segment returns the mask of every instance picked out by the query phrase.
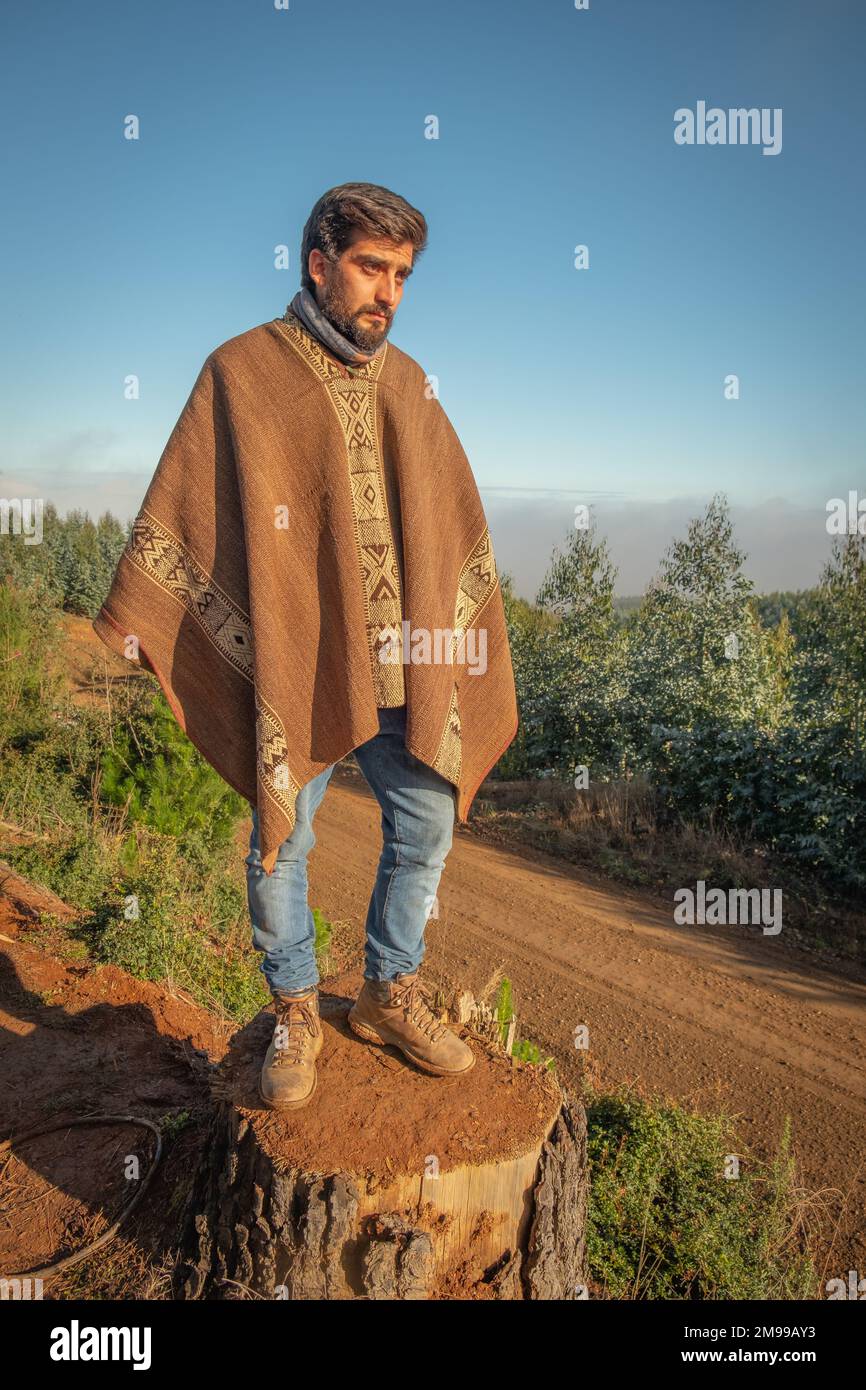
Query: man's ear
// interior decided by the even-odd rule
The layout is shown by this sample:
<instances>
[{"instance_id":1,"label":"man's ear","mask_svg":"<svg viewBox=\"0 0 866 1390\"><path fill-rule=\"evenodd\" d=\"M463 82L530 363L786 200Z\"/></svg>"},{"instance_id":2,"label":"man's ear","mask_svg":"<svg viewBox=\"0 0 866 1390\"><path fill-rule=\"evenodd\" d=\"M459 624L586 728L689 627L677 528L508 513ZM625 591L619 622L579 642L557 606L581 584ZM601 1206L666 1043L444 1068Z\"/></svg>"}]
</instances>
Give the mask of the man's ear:
<instances>
[{"instance_id":1,"label":"man's ear","mask_svg":"<svg viewBox=\"0 0 866 1390\"><path fill-rule=\"evenodd\" d=\"M315 283L317 287L325 283L325 259L324 255L318 248L314 248L309 254L308 261L308 272Z\"/></svg>"}]
</instances>

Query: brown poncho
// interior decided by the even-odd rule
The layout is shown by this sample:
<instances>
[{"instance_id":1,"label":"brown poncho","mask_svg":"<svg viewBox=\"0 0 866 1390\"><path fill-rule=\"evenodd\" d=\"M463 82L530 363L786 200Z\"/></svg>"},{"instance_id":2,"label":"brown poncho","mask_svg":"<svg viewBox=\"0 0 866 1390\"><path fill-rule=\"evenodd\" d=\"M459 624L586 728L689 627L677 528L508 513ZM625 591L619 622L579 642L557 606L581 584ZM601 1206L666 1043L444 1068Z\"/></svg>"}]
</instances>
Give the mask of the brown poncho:
<instances>
[{"instance_id":1,"label":"brown poncho","mask_svg":"<svg viewBox=\"0 0 866 1390\"><path fill-rule=\"evenodd\" d=\"M231 338L208 356L159 461L94 629L110 648L154 672L181 727L217 772L259 810L263 866L271 873L279 846L293 831L297 793L309 780L379 732L378 707L407 704L407 749L457 788L457 819L464 822L480 784L516 735L518 716L503 604L488 527L468 459L418 363L391 344L369 362L352 369L331 356L291 313Z\"/></svg>"}]
</instances>

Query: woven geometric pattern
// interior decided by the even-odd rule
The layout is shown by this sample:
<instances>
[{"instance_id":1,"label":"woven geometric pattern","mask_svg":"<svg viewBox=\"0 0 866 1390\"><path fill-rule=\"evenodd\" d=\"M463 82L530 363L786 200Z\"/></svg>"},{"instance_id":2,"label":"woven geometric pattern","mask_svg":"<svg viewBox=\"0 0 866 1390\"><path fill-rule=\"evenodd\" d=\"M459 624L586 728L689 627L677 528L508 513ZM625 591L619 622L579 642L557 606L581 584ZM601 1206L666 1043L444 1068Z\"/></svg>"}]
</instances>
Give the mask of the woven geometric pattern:
<instances>
[{"instance_id":1,"label":"woven geometric pattern","mask_svg":"<svg viewBox=\"0 0 866 1390\"><path fill-rule=\"evenodd\" d=\"M490 532L486 527L484 533L463 566L458 585L458 594L455 609L455 627L467 631L474 623L481 609L495 590L497 582L497 573Z\"/></svg>"},{"instance_id":2,"label":"woven geometric pattern","mask_svg":"<svg viewBox=\"0 0 866 1390\"><path fill-rule=\"evenodd\" d=\"M256 693L256 757L258 778L273 798L281 807L293 825L295 820L295 803L300 787L291 774L288 761L285 730L275 713Z\"/></svg>"},{"instance_id":3,"label":"woven geometric pattern","mask_svg":"<svg viewBox=\"0 0 866 1390\"><path fill-rule=\"evenodd\" d=\"M486 527L484 533L461 568L455 607L454 632L451 643L451 661L455 661L461 639L465 641L466 635L497 586L497 574L491 538ZM462 739L457 687L455 683L451 704L434 764L436 770L455 783L459 782L462 764Z\"/></svg>"},{"instance_id":4,"label":"woven geometric pattern","mask_svg":"<svg viewBox=\"0 0 866 1390\"><path fill-rule=\"evenodd\" d=\"M176 536L143 508L135 520L125 552L126 557L190 613L221 656L254 685L252 632L249 616L216 583ZM274 712L255 690L257 774L262 783L290 818L294 819L294 801L300 789L289 768L284 727Z\"/></svg>"},{"instance_id":5,"label":"woven geometric pattern","mask_svg":"<svg viewBox=\"0 0 866 1390\"><path fill-rule=\"evenodd\" d=\"M387 504L383 469L375 426L376 384L387 350L357 368L342 367L327 356L316 341L294 315L289 313L277 322L286 330L294 347L325 383L343 433L364 604L367 648L369 652L377 707L400 706L406 701L402 638L403 610L398 561ZM384 662L378 658L383 643L387 643L388 660Z\"/></svg>"},{"instance_id":6,"label":"woven geometric pattern","mask_svg":"<svg viewBox=\"0 0 866 1390\"><path fill-rule=\"evenodd\" d=\"M457 688L455 684L452 692L451 703L438 750L433 765L436 771L457 785L459 785L462 761L462 736L458 704Z\"/></svg>"},{"instance_id":7,"label":"woven geometric pattern","mask_svg":"<svg viewBox=\"0 0 866 1390\"><path fill-rule=\"evenodd\" d=\"M143 509L136 518L125 551L126 558L185 607L223 657L248 678L252 680L253 668L252 630L249 617L215 582L178 539L158 520Z\"/></svg>"},{"instance_id":8,"label":"woven geometric pattern","mask_svg":"<svg viewBox=\"0 0 866 1390\"><path fill-rule=\"evenodd\" d=\"M311 335L298 318L287 309L285 315L273 321L290 341L297 352L308 364L318 377L326 380L332 377L345 377L347 368L326 353L318 339ZM373 368L377 377L387 351L387 345L381 354L367 363L349 369L354 376L369 377Z\"/></svg>"}]
</instances>

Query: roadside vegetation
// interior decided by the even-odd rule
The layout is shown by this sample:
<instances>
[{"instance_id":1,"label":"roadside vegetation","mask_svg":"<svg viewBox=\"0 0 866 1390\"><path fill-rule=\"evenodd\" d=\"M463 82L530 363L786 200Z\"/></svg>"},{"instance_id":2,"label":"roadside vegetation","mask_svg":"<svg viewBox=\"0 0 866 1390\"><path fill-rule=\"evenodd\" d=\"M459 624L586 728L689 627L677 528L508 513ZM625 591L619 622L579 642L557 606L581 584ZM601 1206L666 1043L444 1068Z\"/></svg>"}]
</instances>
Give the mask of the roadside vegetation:
<instances>
[{"instance_id":1,"label":"roadside vegetation","mask_svg":"<svg viewBox=\"0 0 866 1390\"><path fill-rule=\"evenodd\" d=\"M670 551L644 599L617 609L612 565L593 529L575 532L564 555L556 557L535 606L514 597L507 576L503 583L521 711L520 731L478 806L478 821L502 836L519 835L627 883L659 889L697 877L738 886L783 881L802 901L815 936L842 950L864 877L862 846L866 839L866 575L861 538L841 544L816 591L757 599L744 579L725 507L717 500ZM47 916L25 936L57 953L165 984L241 1026L269 999L251 942L240 831L249 805L219 778L183 735L154 679L140 672L110 681L103 700L76 701L63 674L63 612L94 615L126 538L119 522L48 517L45 546L28 548L0 535L0 853L18 872L53 891L78 912L73 925ZM813 1203L798 1188L785 1134L771 1164L738 1152L733 1121L630 1093L596 1094L586 1086L592 1180L588 1240L594 1295L618 1298L803 1298L815 1292L810 1230ZM320 973L340 967L340 932L315 910ZM551 1066L531 1039L518 1035L512 1047L518 1061ZM505 979L495 1005L502 1026L512 1016L511 984Z\"/></svg>"}]
</instances>

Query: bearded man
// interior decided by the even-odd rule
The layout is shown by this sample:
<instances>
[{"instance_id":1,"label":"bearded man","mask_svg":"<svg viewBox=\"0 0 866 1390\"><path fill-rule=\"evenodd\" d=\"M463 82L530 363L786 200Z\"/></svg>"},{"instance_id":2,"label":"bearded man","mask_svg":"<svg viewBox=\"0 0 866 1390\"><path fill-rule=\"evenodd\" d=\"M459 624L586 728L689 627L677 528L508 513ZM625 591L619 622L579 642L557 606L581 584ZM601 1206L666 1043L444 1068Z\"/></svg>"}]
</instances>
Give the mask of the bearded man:
<instances>
[{"instance_id":1,"label":"bearded man","mask_svg":"<svg viewBox=\"0 0 866 1390\"><path fill-rule=\"evenodd\" d=\"M348 1016L351 1028L366 1042L395 1045L410 1062L434 1076L459 1076L475 1063L471 1047L436 1017L419 976L424 938L457 819L465 823L479 785L517 734L517 705L501 590L485 515L467 457L421 365L388 341L403 291L428 240L425 217L397 194L377 185L350 182L328 190L316 203L302 233L301 286L284 314L224 342L207 357L157 466L94 629L109 646L155 674L178 721L209 763L250 802L253 823L245 869L254 942L275 1003L276 1026L261 1069L260 1092L266 1104L283 1110L304 1106L314 1094L323 1039L307 873L315 816L336 763L351 751L381 808L382 849L366 919L364 985ZM482 666L465 662L467 635L485 652Z\"/></svg>"}]
</instances>

